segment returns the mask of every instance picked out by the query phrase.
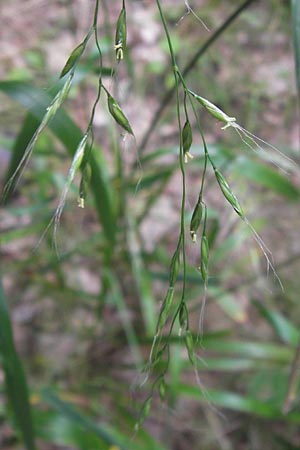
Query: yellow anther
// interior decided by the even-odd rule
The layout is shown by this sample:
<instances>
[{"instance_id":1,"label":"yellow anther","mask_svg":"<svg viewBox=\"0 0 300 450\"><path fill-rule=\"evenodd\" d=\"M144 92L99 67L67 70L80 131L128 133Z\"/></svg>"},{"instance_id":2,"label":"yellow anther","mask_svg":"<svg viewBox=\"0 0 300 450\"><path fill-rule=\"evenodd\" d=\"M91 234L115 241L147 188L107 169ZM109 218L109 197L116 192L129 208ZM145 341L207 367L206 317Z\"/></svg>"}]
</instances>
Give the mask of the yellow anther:
<instances>
[{"instance_id":1,"label":"yellow anther","mask_svg":"<svg viewBox=\"0 0 300 450\"><path fill-rule=\"evenodd\" d=\"M184 157L184 162L187 163L188 163L189 159L193 159L194 157L189 151L187 152L185 152Z\"/></svg>"},{"instance_id":2,"label":"yellow anther","mask_svg":"<svg viewBox=\"0 0 300 450\"><path fill-rule=\"evenodd\" d=\"M85 207L85 202L83 198L78 198L78 207L83 208Z\"/></svg>"},{"instance_id":3,"label":"yellow anther","mask_svg":"<svg viewBox=\"0 0 300 450\"><path fill-rule=\"evenodd\" d=\"M191 236L193 244L194 243L198 242L197 241L197 235L195 231L190 231Z\"/></svg>"},{"instance_id":4,"label":"yellow anther","mask_svg":"<svg viewBox=\"0 0 300 450\"><path fill-rule=\"evenodd\" d=\"M114 48L116 51L116 56L117 60L122 60L124 55L123 50L123 46L122 42L119 43L114 46Z\"/></svg>"}]
</instances>

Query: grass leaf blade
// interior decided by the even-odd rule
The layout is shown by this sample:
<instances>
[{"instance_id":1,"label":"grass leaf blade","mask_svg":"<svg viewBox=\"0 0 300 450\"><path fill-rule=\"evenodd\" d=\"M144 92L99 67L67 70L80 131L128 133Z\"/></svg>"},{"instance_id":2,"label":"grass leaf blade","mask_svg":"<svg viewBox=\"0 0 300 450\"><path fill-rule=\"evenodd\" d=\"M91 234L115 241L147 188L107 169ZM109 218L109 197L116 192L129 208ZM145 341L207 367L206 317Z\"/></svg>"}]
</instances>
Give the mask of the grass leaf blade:
<instances>
[{"instance_id":1,"label":"grass leaf blade","mask_svg":"<svg viewBox=\"0 0 300 450\"><path fill-rule=\"evenodd\" d=\"M14 346L13 333L6 299L2 283L0 278L0 355L3 365L7 395L18 427L21 433L27 450L35 450L33 422L32 421L27 384L25 374L21 362Z\"/></svg>"},{"instance_id":2,"label":"grass leaf blade","mask_svg":"<svg viewBox=\"0 0 300 450\"><path fill-rule=\"evenodd\" d=\"M233 392L210 389L205 393L200 391L199 387L195 387L187 384L183 384L179 386L180 393L184 396L190 397L196 400L207 402L210 401L217 407L233 410L263 418L272 419L279 419L283 417L281 411L270 403L268 403L253 398L249 396L243 396ZM300 416L299 412L294 412L285 417L290 421L296 423L300 423Z\"/></svg>"},{"instance_id":3,"label":"grass leaf blade","mask_svg":"<svg viewBox=\"0 0 300 450\"><path fill-rule=\"evenodd\" d=\"M102 224L105 235L108 241L112 244L114 243L116 229L115 214L113 206L113 192L108 175L109 171L107 170L105 160L100 151L98 150L96 159L92 153L90 161L92 169L91 188L94 194L95 204L100 223ZM26 109L30 110L30 114L34 116L37 120L41 121L44 115L45 110L52 98L45 92L30 85L23 82L15 81L0 81L0 90L23 106ZM82 138L82 132L70 117L70 116L60 109L49 124L49 128L62 143L68 151L73 158L79 142ZM24 141L23 146L23 151L26 152L26 146ZM22 156L20 150L19 158Z\"/></svg>"},{"instance_id":4,"label":"grass leaf blade","mask_svg":"<svg viewBox=\"0 0 300 450\"><path fill-rule=\"evenodd\" d=\"M64 401L60 398L52 391L48 389L45 389L42 394L43 399L54 409L69 420L83 429L88 433L94 434L104 441L107 445L116 446L121 450L129 450L136 448L130 444L129 439L125 436L113 431L109 426L95 422L87 416L79 411L70 403Z\"/></svg>"}]
</instances>

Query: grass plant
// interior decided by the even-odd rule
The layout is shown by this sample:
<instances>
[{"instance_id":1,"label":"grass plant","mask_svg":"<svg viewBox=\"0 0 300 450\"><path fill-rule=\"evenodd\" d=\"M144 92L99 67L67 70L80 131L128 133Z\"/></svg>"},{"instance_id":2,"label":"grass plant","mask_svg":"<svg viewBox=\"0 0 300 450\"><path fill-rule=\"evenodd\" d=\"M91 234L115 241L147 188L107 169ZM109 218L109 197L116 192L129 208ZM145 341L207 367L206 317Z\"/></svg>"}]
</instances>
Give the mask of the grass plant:
<instances>
[{"instance_id":1,"label":"grass plant","mask_svg":"<svg viewBox=\"0 0 300 450\"><path fill-rule=\"evenodd\" d=\"M156 11L168 45L168 56L174 84L164 95L152 120L136 144L134 123L129 120L118 86L120 73L128 69L124 63L130 60L127 25L132 5L122 0L116 17L111 46L114 62L112 68L106 69L102 29L111 29L100 13L108 19L108 4L95 0L92 23L86 35L72 50L61 71L59 83L46 92L21 81L0 80L0 90L16 101L28 112L12 149L10 162L5 178L3 200L6 209L15 221L19 213L14 207L14 196L38 196L39 219L23 229L22 236L38 236L38 249L19 263L20 272L30 264L40 295L50 290L74 317L67 324L70 334L78 332L76 310L89 320L82 324L75 346L80 346L80 334L86 325L88 348L93 355L94 343L100 354L94 367L91 382L84 363L75 361L67 389L59 377L69 375L67 370L36 387L30 383L29 394L23 367L15 347L6 294L0 284L0 352L9 407L5 415L18 431L18 438L27 450L38 448L37 439L53 444L70 445L73 449L142 450L173 448L171 440L158 438L147 425L158 426L151 412L157 409L169 417L175 415L181 399L194 399L202 408L199 416L212 426L212 443L203 439L203 448L209 450L217 440L220 448L233 448L243 440L225 439L225 426L216 425L222 418L221 411L237 412L242 432L247 431L246 418L251 417L255 421L269 420L286 427L282 442L270 433L270 448L297 448L295 431L300 421L299 411L295 405L299 389L299 331L296 323L273 304L272 294L266 302L251 292L250 303L259 321L269 330L265 341L250 339L246 332L239 340L228 326L206 329L206 311L217 306L234 326L245 323L247 315L234 291L251 284L251 290L264 275L258 251L252 249L254 273L249 272L250 259L241 248L248 236L252 236L267 262L266 274L272 272L277 283L267 280L283 302L283 286L278 274L280 268L262 237L259 218L250 221L249 205L242 192L237 196L232 181L236 174L253 182L258 189L267 188L290 204L299 202L299 189L286 173L298 177L298 165L273 146L246 129L214 103L190 88L187 76L206 52L255 0L244 1L195 53L184 68L180 69L180 56L175 53L165 4L156 0ZM80 81L80 73L88 47L92 42L97 51L96 88L87 123L81 129L63 108L71 91ZM151 251L144 248L141 227L161 197L173 176L181 182L177 224L167 217L167 228ZM23 189L21 179L25 178L43 138L47 139L48 128L72 158L65 180L61 183L55 175L37 168ZM207 141L203 109L211 119L236 132L241 146L254 151L237 156L230 150L212 146ZM174 95L176 148L158 148L150 154L145 151L148 141ZM105 109L115 128L108 140L110 150L106 153L97 142L96 113L101 108ZM80 269L70 281L69 265L79 264L85 273L93 272L89 266L89 260L101 267L96 294L89 292L86 284L80 289ZM91 214L98 231L93 234L84 218L78 244L70 240L70 229L66 225L69 214L77 222L84 207L83 214ZM297 77L299 69L298 3L291 1ZM221 214L211 194L215 186L225 206L231 205L234 219ZM203 28L205 20L186 2L178 25L190 16ZM126 145L137 150L137 165L141 168L142 177L132 170L136 163L127 162ZM197 172L196 201L190 201L191 180L190 174L194 166ZM13 243L18 237L18 230L3 230L3 244ZM67 196L73 199L77 190L78 215L67 204ZM55 333L61 334L67 322L60 316ZM53 187L61 191L60 198L53 210ZM217 387L205 381L214 373L220 383ZM138 406L128 405L129 385ZM232 251L241 254L230 266L227 262ZM242 283L235 275L245 267L246 277ZM216 275L219 267L223 267L226 284ZM36 182L43 187L36 195L33 186ZM101 348L107 345L106 354L101 362ZM48 239L47 232L53 225L53 237ZM234 385L232 375L238 376L240 381ZM81 76L86 80L91 76L88 71ZM108 402L114 405L108 414ZM86 366L93 365L92 355ZM110 396L109 402L105 397L106 390ZM93 192L93 204L88 192ZM116 379L111 377L115 367ZM79 177L78 188L73 187Z\"/></svg>"}]
</instances>

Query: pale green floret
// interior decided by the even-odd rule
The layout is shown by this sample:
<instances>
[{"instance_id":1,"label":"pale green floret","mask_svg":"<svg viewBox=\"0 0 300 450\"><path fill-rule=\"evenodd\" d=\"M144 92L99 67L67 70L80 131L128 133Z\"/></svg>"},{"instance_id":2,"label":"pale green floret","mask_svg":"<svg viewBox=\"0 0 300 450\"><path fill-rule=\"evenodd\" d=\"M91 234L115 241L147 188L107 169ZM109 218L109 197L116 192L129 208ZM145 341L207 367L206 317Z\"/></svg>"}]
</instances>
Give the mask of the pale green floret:
<instances>
[{"instance_id":1,"label":"pale green floret","mask_svg":"<svg viewBox=\"0 0 300 450\"><path fill-rule=\"evenodd\" d=\"M72 83L73 77L73 73L71 73L68 77L63 87L59 93L59 95L58 93L61 102L64 101L69 92Z\"/></svg>"},{"instance_id":2,"label":"pale green floret","mask_svg":"<svg viewBox=\"0 0 300 450\"><path fill-rule=\"evenodd\" d=\"M190 234L193 242L196 243L197 239L197 231L200 225L202 218L202 204L199 202L198 202L193 212L190 224Z\"/></svg>"},{"instance_id":3,"label":"pale green floret","mask_svg":"<svg viewBox=\"0 0 300 450\"><path fill-rule=\"evenodd\" d=\"M88 137L88 133L86 133L81 140L76 150L70 169L68 176L68 181L73 181L76 172L79 168L82 162L86 145Z\"/></svg>"},{"instance_id":4,"label":"pale green floret","mask_svg":"<svg viewBox=\"0 0 300 450\"><path fill-rule=\"evenodd\" d=\"M80 43L72 52L67 61L60 75L60 78L64 77L76 64L77 63L85 48L86 44L85 40L84 42Z\"/></svg>"},{"instance_id":5,"label":"pale green floret","mask_svg":"<svg viewBox=\"0 0 300 450\"><path fill-rule=\"evenodd\" d=\"M122 60L124 55L124 49L126 46L126 36L127 32L126 27L126 12L125 8L122 8L122 9L119 16L116 29L115 44L116 57L118 61Z\"/></svg>"},{"instance_id":6,"label":"pale green floret","mask_svg":"<svg viewBox=\"0 0 300 450\"><path fill-rule=\"evenodd\" d=\"M57 230L62 212L65 204L67 195L76 173L80 167L84 157L84 154L88 138L88 132L83 135L81 140L78 145L75 153L68 173L66 182L60 199L59 204L54 215L54 241L56 247L56 238ZM79 207L84 207L84 202L79 202Z\"/></svg>"},{"instance_id":7,"label":"pale green floret","mask_svg":"<svg viewBox=\"0 0 300 450\"><path fill-rule=\"evenodd\" d=\"M168 318L168 316L172 306L174 291L174 287L170 286L161 308L160 315L158 320L156 332L157 334L161 331L165 324Z\"/></svg>"},{"instance_id":8,"label":"pale green floret","mask_svg":"<svg viewBox=\"0 0 300 450\"><path fill-rule=\"evenodd\" d=\"M182 131L182 142L183 152L186 153L190 150L192 144L193 138L192 133L192 129L189 121L186 121Z\"/></svg>"},{"instance_id":9,"label":"pale green floret","mask_svg":"<svg viewBox=\"0 0 300 450\"><path fill-rule=\"evenodd\" d=\"M200 269L202 277L204 283L207 284L208 276L208 271L209 251L209 247L208 240L205 234L202 235L201 244L201 260Z\"/></svg>"},{"instance_id":10,"label":"pale green floret","mask_svg":"<svg viewBox=\"0 0 300 450\"><path fill-rule=\"evenodd\" d=\"M108 105L109 111L115 120L121 127L132 135L133 135L133 132L129 122L127 118L121 108L113 97L107 92L108 98Z\"/></svg>"},{"instance_id":11,"label":"pale green floret","mask_svg":"<svg viewBox=\"0 0 300 450\"><path fill-rule=\"evenodd\" d=\"M187 120L183 128L182 133L182 147L184 155L184 162L188 164L189 159L193 159L193 156L190 151L193 139L192 133L192 129L189 121Z\"/></svg>"},{"instance_id":12,"label":"pale green floret","mask_svg":"<svg viewBox=\"0 0 300 450\"><path fill-rule=\"evenodd\" d=\"M202 97L202 102L201 102L206 109L217 119L223 122L227 125L232 122L236 121L236 118L232 117L229 117L228 115L215 105L209 101L203 98Z\"/></svg>"},{"instance_id":13,"label":"pale green floret","mask_svg":"<svg viewBox=\"0 0 300 450\"><path fill-rule=\"evenodd\" d=\"M188 314L187 309L185 303L183 303L180 309L179 314L179 321L180 327L178 332L178 336L181 336L184 331L185 334L188 328Z\"/></svg>"},{"instance_id":14,"label":"pale green floret","mask_svg":"<svg viewBox=\"0 0 300 450\"><path fill-rule=\"evenodd\" d=\"M178 276L180 261L180 253L178 249L177 249L174 254L172 258L170 266L169 279L170 287L174 287L175 284Z\"/></svg>"},{"instance_id":15,"label":"pale green floret","mask_svg":"<svg viewBox=\"0 0 300 450\"><path fill-rule=\"evenodd\" d=\"M85 204L85 200L87 196L89 186L91 177L91 169L90 164L86 163L82 171L82 174L79 189L78 207L84 208Z\"/></svg>"},{"instance_id":16,"label":"pale green floret","mask_svg":"<svg viewBox=\"0 0 300 450\"><path fill-rule=\"evenodd\" d=\"M222 129L224 129L230 126L233 126L233 122L235 122L237 118L228 116L227 114L215 105L208 100L200 96L189 90L189 91L199 102L203 106L218 120L226 124Z\"/></svg>"},{"instance_id":17,"label":"pale green floret","mask_svg":"<svg viewBox=\"0 0 300 450\"><path fill-rule=\"evenodd\" d=\"M245 218L244 213L240 204L237 198L233 192L232 191L229 185L223 175L215 168L214 171L219 185L224 196L231 205L238 215L243 219Z\"/></svg>"},{"instance_id":18,"label":"pale green floret","mask_svg":"<svg viewBox=\"0 0 300 450\"><path fill-rule=\"evenodd\" d=\"M194 344L192 335L190 331L191 330L187 330L185 336L185 342L186 348L188 352L189 359L193 366L196 363L194 351Z\"/></svg>"},{"instance_id":19,"label":"pale green floret","mask_svg":"<svg viewBox=\"0 0 300 450\"><path fill-rule=\"evenodd\" d=\"M144 403L139 417L137 422L134 427L135 431L138 431L145 420L149 414L151 406L152 398L152 396L150 396Z\"/></svg>"}]
</instances>

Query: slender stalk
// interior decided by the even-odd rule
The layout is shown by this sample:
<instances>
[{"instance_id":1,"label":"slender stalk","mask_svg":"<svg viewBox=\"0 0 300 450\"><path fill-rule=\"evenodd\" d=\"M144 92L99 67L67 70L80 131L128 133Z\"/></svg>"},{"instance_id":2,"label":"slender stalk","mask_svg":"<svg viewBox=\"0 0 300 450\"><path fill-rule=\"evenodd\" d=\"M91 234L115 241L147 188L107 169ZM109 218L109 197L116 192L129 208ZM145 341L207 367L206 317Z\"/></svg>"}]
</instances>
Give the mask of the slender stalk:
<instances>
[{"instance_id":1,"label":"slender stalk","mask_svg":"<svg viewBox=\"0 0 300 450\"><path fill-rule=\"evenodd\" d=\"M197 113L196 109L194 105L193 99L187 86L185 82L184 76L177 67L177 72L181 82L185 91L185 95L187 95L191 104L196 121L202 140L204 148L205 156L203 172L202 177L201 186L199 196L199 200L202 201L202 198L204 186L204 182L207 168L207 165L208 159L214 168L214 164L210 158L206 142L202 128L198 119Z\"/></svg>"},{"instance_id":2,"label":"slender stalk","mask_svg":"<svg viewBox=\"0 0 300 450\"><path fill-rule=\"evenodd\" d=\"M98 21L98 17L99 5L99 0L96 0L94 12L93 24L93 28L96 29Z\"/></svg>"},{"instance_id":3,"label":"slender stalk","mask_svg":"<svg viewBox=\"0 0 300 450\"><path fill-rule=\"evenodd\" d=\"M182 190L181 213L181 225L180 234L179 238L178 245L182 245L183 269L183 280L182 297L182 301L184 301L185 290L186 286L186 265L185 242L185 210L186 188L186 180L184 164L183 146L182 137L182 128L180 112L180 102L179 89L178 74L179 70L177 66L176 61L175 55L165 17L161 7L160 1L156 0L157 7L158 7L163 26L166 36L169 48L173 69L175 85L176 99L176 105L177 117L180 140L180 154L179 156L180 168L182 176Z\"/></svg>"},{"instance_id":4,"label":"slender stalk","mask_svg":"<svg viewBox=\"0 0 300 450\"><path fill-rule=\"evenodd\" d=\"M94 103L92 111L90 120L89 127L92 127L93 122L95 113L96 107L100 99L101 94L102 80L102 67L103 69L102 53L99 41L97 28L98 22L99 0L96 0L95 10L94 12L93 29L95 37L95 40L97 48L99 55L99 80L98 91L96 99Z\"/></svg>"},{"instance_id":5,"label":"slender stalk","mask_svg":"<svg viewBox=\"0 0 300 450\"><path fill-rule=\"evenodd\" d=\"M91 29L88 34L86 39L89 39L90 35L94 33L96 45L99 55L99 75L97 95L93 105L92 110L86 132L86 134L91 136L91 142L88 148L88 150L85 158L85 162L87 162L91 153L93 147L94 139L93 125L96 108L100 100L101 95L102 83L102 70L103 64L102 57L102 53L99 41L97 27L98 23L99 1L100 0L96 0L94 12L93 24Z\"/></svg>"},{"instance_id":6,"label":"slender stalk","mask_svg":"<svg viewBox=\"0 0 300 450\"><path fill-rule=\"evenodd\" d=\"M168 43L170 54L173 66L173 70L175 69L176 65L175 55L172 44L170 36L165 18L165 17L162 10L161 5L159 0L156 0L156 3L158 7L163 26L166 36ZM178 89L177 88L177 76L176 72L174 72L175 78L175 85L174 90Z\"/></svg>"}]
</instances>

